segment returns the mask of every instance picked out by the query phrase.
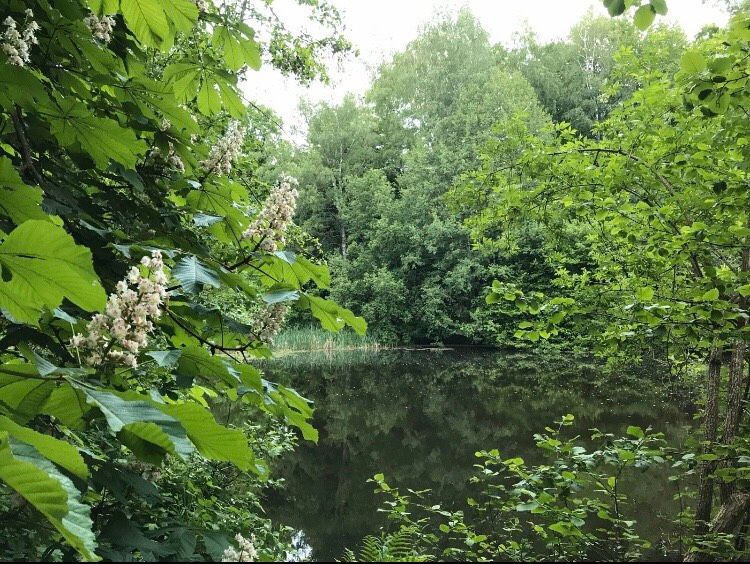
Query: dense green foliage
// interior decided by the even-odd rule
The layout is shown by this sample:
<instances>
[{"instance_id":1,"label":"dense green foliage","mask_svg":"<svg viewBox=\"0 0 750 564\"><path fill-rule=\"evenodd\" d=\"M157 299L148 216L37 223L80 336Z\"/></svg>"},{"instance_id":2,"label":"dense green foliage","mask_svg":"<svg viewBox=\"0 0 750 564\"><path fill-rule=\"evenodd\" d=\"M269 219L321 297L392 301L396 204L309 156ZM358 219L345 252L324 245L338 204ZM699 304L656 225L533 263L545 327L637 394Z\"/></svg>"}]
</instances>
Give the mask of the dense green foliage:
<instances>
[{"instance_id":1,"label":"dense green foliage","mask_svg":"<svg viewBox=\"0 0 750 564\"><path fill-rule=\"evenodd\" d=\"M471 14L462 10L456 19L443 18L429 27L401 53L380 68L363 102L350 97L338 106L323 105L309 109L307 145L296 157L302 192L298 221L319 240L330 261L335 281L333 295L340 303L361 312L370 323L373 336L384 342L459 342L513 344L512 330L482 305L482 289L495 277L519 278L539 289L547 286L555 271L540 249L543 234L529 226L522 244L512 251L486 247L472 251L470 232L444 198L464 173L482 166L481 146L496 141L512 118L530 132L541 132L553 120L569 120L585 135L639 84L633 76L614 76L617 54L657 72L674 72L685 38L679 30L659 26L642 38L633 24L589 15L572 30L568 41L540 45L529 35L511 50L489 43L488 36Z\"/></svg>"}]
</instances>

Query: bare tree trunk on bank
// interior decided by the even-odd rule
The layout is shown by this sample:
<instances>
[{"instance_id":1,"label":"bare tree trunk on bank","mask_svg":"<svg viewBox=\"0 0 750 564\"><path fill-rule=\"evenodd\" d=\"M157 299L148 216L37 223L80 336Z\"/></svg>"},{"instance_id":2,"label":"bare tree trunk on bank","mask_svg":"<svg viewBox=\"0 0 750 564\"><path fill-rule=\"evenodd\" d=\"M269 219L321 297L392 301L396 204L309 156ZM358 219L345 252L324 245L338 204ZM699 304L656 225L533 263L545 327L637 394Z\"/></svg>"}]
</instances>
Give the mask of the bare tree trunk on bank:
<instances>
[{"instance_id":1,"label":"bare tree trunk on bank","mask_svg":"<svg viewBox=\"0 0 750 564\"><path fill-rule=\"evenodd\" d=\"M744 394L744 365L746 345L743 340L738 340L733 348L729 368L729 379L727 395L727 409L723 442L727 446L732 444L738 432L744 406L743 398ZM745 239L745 246L742 251L740 261L740 271L744 273L750 269L750 236ZM735 491L736 487L733 483L721 483L721 502L726 504ZM738 305L741 310L747 307L747 301L743 297L738 296ZM738 333L745 327L746 321L741 318L736 329ZM750 228L750 218L745 224Z\"/></svg>"},{"instance_id":2,"label":"bare tree trunk on bank","mask_svg":"<svg viewBox=\"0 0 750 564\"><path fill-rule=\"evenodd\" d=\"M736 438L743 409L744 381L745 342L739 342L734 345L730 361L727 397L727 409L723 441L724 445L730 445ZM721 503L727 503L735 489L734 483L721 483Z\"/></svg>"},{"instance_id":3,"label":"bare tree trunk on bank","mask_svg":"<svg viewBox=\"0 0 750 564\"><path fill-rule=\"evenodd\" d=\"M704 416L704 435L703 440L711 444L715 443L717 439L719 414L720 377L722 364L721 351L713 350L710 355L707 370L706 395L706 404ZM696 503L695 532L699 536L707 531L713 505L713 494L714 484L711 475L714 471L715 463L708 461L702 461L699 467L699 480L697 504Z\"/></svg>"}]
</instances>

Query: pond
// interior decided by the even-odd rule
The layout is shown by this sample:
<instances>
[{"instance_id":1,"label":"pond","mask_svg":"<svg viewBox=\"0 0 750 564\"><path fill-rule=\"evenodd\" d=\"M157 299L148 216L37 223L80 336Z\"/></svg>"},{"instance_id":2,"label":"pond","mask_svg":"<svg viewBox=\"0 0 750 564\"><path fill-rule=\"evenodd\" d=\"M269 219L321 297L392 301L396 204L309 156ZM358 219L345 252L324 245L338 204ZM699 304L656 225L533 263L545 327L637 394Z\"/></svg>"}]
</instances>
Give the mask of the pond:
<instances>
[{"instance_id":1,"label":"pond","mask_svg":"<svg viewBox=\"0 0 750 564\"><path fill-rule=\"evenodd\" d=\"M315 560L326 561L342 557L344 547L356 548L365 535L375 533L385 520L377 510L381 501L366 480L382 471L392 487L432 490L444 506L465 501L476 451L496 448L509 457L520 456L531 462L540 460L532 436L565 413L575 414L576 423L572 433L586 434L593 426L607 432L623 433L628 425L650 426L666 435L671 444L681 443L691 422L690 410L674 399L667 384L648 374L628 374L602 378L596 365L567 361L564 357L546 358L481 350L386 350L287 354L263 367L270 380L289 384L316 403L315 424L320 432L319 444L304 443L280 461L274 473L287 481L285 489L267 494L266 506L271 517L300 531ZM674 515L673 489L663 470L661 477L654 472L626 485L634 513L642 530L665 530L670 526L667 515Z\"/></svg>"}]
</instances>

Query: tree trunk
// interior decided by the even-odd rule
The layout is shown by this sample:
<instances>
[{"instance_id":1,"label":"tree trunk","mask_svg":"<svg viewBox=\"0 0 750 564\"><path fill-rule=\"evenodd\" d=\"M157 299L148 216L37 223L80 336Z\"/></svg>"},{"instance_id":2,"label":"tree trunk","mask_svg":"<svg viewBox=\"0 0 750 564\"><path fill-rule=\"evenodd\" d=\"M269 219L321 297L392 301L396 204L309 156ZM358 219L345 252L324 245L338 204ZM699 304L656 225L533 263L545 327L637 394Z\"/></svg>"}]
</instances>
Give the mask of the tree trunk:
<instances>
[{"instance_id":1,"label":"tree trunk","mask_svg":"<svg viewBox=\"0 0 750 564\"><path fill-rule=\"evenodd\" d=\"M347 257L347 251L348 253L345 225L344 227L343 221L340 221L340 244L342 256L345 260Z\"/></svg>"},{"instance_id":2,"label":"tree trunk","mask_svg":"<svg viewBox=\"0 0 750 564\"><path fill-rule=\"evenodd\" d=\"M721 351L713 350L710 355L708 363L706 389L706 404L704 416L704 440L710 445L716 442L719 416L720 375L722 364ZM713 495L714 485L711 476L714 470L715 464L710 461L702 461L699 467L699 474L698 497L696 507L696 518L695 533L699 535L707 531L713 504Z\"/></svg>"},{"instance_id":3,"label":"tree trunk","mask_svg":"<svg viewBox=\"0 0 750 564\"><path fill-rule=\"evenodd\" d=\"M724 445L730 445L736 438L743 410L744 376L745 342L737 342L732 351L729 368L729 377L727 395L727 408L723 441ZM735 487L733 483L722 483L720 488L722 503L726 503L732 495Z\"/></svg>"},{"instance_id":4,"label":"tree trunk","mask_svg":"<svg viewBox=\"0 0 750 564\"><path fill-rule=\"evenodd\" d=\"M713 534L731 534L736 532L744 523L747 512L750 511L750 492L734 493L727 503L723 504L717 515L711 523L708 531ZM684 562L692 562L705 561L705 554L698 552L692 552L684 557Z\"/></svg>"}]
</instances>

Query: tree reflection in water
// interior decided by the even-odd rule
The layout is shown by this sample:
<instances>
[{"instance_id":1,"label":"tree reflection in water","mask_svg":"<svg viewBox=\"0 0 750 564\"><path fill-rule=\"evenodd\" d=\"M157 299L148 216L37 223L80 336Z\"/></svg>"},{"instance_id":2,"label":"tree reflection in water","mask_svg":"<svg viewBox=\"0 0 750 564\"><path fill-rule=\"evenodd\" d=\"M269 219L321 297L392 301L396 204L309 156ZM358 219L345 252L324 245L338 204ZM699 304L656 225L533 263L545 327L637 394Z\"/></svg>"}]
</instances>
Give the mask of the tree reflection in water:
<instances>
[{"instance_id":1,"label":"tree reflection in water","mask_svg":"<svg viewBox=\"0 0 750 564\"><path fill-rule=\"evenodd\" d=\"M267 508L274 519L303 531L317 561L340 558L345 547L357 545L363 536L375 532L384 521L368 478L383 471L391 484L400 488L431 489L442 504L461 503L471 495L468 482L477 450L496 448L509 456L520 456L531 462L541 460L532 436L565 412L577 416L574 431L586 437L593 426L607 432L623 433L628 425L651 426L675 445L683 440L691 409L674 400L653 375L623 374L604 376L596 365L569 361L561 357L538 357L471 350L349 352L327 354L296 353L281 357L263 366L269 379L289 384L316 403L315 423L320 432L319 445L301 443L295 452L283 458L276 472L286 480L285 490L268 492ZM667 469L658 469L625 485L641 529L664 530L670 525L662 516L675 514L672 497L677 488L667 480Z\"/></svg>"}]
</instances>

